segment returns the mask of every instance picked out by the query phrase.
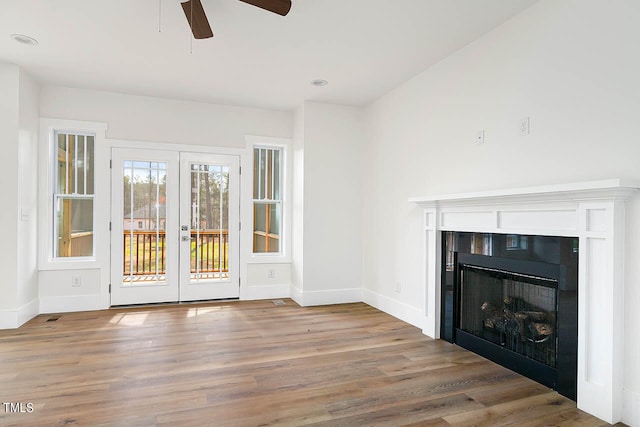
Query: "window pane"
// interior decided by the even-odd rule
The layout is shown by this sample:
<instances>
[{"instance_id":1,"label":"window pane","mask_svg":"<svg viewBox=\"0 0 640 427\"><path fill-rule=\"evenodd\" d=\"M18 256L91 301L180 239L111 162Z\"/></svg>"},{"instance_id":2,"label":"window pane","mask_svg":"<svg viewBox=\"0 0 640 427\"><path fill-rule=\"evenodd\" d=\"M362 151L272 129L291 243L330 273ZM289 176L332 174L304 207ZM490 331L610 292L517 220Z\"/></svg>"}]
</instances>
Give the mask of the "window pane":
<instances>
[{"instance_id":1,"label":"window pane","mask_svg":"<svg viewBox=\"0 0 640 427\"><path fill-rule=\"evenodd\" d=\"M281 219L280 218L280 203L254 203L254 253L275 252L280 252L279 240Z\"/></svg>"},{"instance_id":2,"label":"window pane","mask_svg":"<svg viewBox=\"0 0 640 427\"><path fill-rule=\"evenodd\" d=\"M267 159L266 150L261 149L259 159L260 163L259 168L259 199L264 199L266 196L265 188L266 184L265 182L266 178L266 165Z\"/></svg>"},{"instance_id":3,"label":"window pane","mask_svg":"<svg viewBox=\"0 0 640 427\"><path fill-rule=\"evenodd\" d=\"M94 194L94 136L86 136L86 163L85 167L86 171L86 194Z\"/></svg>"},{"instance_id":4,"label":"window pane","mask_svg":"<svg viewBox=\"0 0 640 427\"><path fill-rule=\"evenodd\" d=\"M281 150L274 150L274 167L273 171L274 191L273 200L279 200L281 196L280 195L280 164Z\"/></svg>"},{"instance_id":5,"label":"window pane","mask_svg":"<svg viewBox=\"0 0 640 427\"><path fill-rule=\"evenodd\" d=\"M269 236L267 241L268 245L268 249L264 251L266 252L273 253L277 253L280 251L279 246L279 239L270 237Z\"/></svg>"},{"instance_id":6,"label":"window pane","mask_svg":"<svg viewBox=\"0 0 640 427\"><path fill-rule=\"evenodd\" d=\"M265 180L264 178L265 184L265 198L271 200L273 199L273 178L272 173L273 167L273 150L265 150L266 154L266 161Z\"/></svg>"},{"instance_id":7,"label":"window pane","mask_svg":"<svg viewBox=\"0 0 640 427\"><path fill-rule=\"evenodd\" d=\"M85 194L85 168L86 164L85 157L85 136L77 136L77 154L75 164L76 166L77 184L76 192L79 194Z\"/></svg>"},{"instance_id":8,"label":"window pane","mask_svg":"<svg viewBox=\"0 0 640 427\"><path fill-rule=\"evenodd\" d=\"M67 178L68 180L67 161L68 156L67 149L67 134L58 134L57 155L57 176L56 185L57 193L67 194Z\"/></svg>"},{"instance_id":9,"label":"window pane","mask_svg":"<svg viewBox=\"0 0 640 427\"><path fill-rule=\"evenodd\" d=\"M269 213L269 233L272 234L279 235L280 225L280 210L278 204L273 203L268 205Z\"/></svg>"},{"instance_id":10,"label":"window pane","mask_svg":"<svg viewBox=\"0 0 640 427\"><path fill-rule=\"evenodd\" d=\"M144 162L125 160L123 171L123 207L124 250L123 281L127 284L136 282L148 284L161 283L165 281L166 252L165 247L166 209L166 183L167 177L166 164L159 162Z\"/></svg>"},{"instance_id":11,"label":"window pane","mask_svg":"<svg viewBox=\"0 0 640 427\"><path fill-rule=\"evenodd\" d=\"M55 192L58 194L94 194L94 178L93 174L94 152L94 137L90 136L67 134L57 134L57 142L56 146L57 154L57 167L55 180L56 186Z\"/></svg>"},{"instance_id":12,"label":"window pane","mask_svg":"<svg viewBox=\"0 0 640 427\"><path fill-rule=\"evenodd\" d=\"M262 253L266 252L266 238L263 236L258 234L254 234L254 252L257 253Z\"/></svg>"},{"instance_id":13,"label":"window pane","mask_svg":"<svg viewBox=\"0 0 640 427\"><path fill-rule=\"evenodd\" d=\"M70 257L93 256L93 199L74 199L59 197L56 201L56 211L55 213L57 221L56 234L56 257Z\"/></svg>"},{"instance_id":14,"label":"window pane","mask_svg":"<svg viewBox=\"0 0 640 427\"><path fill-rule=\"evenodd\" d=\"M254 206L254 230L259 231L266 232L266 204L260 204L256 203Z\"/></svg>"},{"instance_id":15,"label":"window pane","mask_svg":"<svg viewBox=\"0 0 640 427\"><path fill-rule=\"evenodd\" d=\"M260 156L261 150L255 147L254 152L254 159L253 182L253 199L260 199L259 188L261 179L260 172L261 174L260 167Z\"/></svg>"},{"instance_id":16,"label":"window pane","mask_svg":"<svg viewBox=\"0 0 640 427\"><path fill-rule=\"evenodd\" d=\"M77 193L77 166L78 168L77 160L78 144L76 135L68 135L67 169L68 177L67 191L66 194L70 194Z\"/></svg>"}]
</instances>

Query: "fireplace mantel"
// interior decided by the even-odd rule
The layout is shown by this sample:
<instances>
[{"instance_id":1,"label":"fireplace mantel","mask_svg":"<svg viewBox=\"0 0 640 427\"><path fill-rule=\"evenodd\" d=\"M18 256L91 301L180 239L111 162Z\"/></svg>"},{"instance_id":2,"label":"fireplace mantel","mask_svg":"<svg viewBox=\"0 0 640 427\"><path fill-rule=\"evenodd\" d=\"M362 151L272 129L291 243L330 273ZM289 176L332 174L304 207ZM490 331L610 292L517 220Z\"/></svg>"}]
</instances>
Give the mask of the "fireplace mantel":
<instances>
[{"instance_id":1,"label":"fireplace mantel","mask_svg":"<svg viewBox=\"0 0 640 427\"><path fill-rule=\"evenodd\" d=\"M626 200L640 188L640 183L621 179L605 180L544 186L412 198L408 201L424 208L424 298L424 334L439 339L440 327L440 299L441 231L451 231L579 237L578 322L578 407L610 423L620 422L622 415L622 400L624 361L624 236Z\"/></svg>"}]
</instances>

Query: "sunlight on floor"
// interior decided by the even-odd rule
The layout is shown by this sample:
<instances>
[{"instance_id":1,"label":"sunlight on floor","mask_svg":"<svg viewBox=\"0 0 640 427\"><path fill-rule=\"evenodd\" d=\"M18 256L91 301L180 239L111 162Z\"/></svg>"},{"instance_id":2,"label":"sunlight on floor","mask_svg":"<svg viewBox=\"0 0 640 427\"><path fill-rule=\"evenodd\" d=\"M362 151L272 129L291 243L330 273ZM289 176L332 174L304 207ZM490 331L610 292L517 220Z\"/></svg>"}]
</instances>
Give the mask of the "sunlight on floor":
<instances>
[{"instance_id":1,"label":"sunlight on floor","mask_svg":"<svg viewBox=\"0 0 640 427\"><path fill-rule=\"evenodd\" d=\"M149 313L120 313L122 314L117 314L110 320L109 324L115 324L123 326L138 326L143 325Z\"/></svg>"},{"instance_id":2,"label":"sunlight on floor","mask_svg":"<svg viewBox=\"0 0 640 427\"><path fill-rule=\"evenodd\" d=\"M217 306L213 307L200 307L190 308L187 313L187 318L195 317L206 314L226 308L230 307L228 306Z\"/></svg>"}]
</instances>

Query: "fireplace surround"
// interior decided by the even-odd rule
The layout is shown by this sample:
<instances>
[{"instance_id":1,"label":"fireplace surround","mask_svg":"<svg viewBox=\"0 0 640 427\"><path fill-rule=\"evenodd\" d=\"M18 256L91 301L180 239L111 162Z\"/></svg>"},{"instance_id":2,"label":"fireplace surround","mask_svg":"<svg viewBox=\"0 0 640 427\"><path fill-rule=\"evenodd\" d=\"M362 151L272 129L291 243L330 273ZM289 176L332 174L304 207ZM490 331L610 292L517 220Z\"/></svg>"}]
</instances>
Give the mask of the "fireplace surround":
<instances>
[{"instance_id":1,"label":"fireplace surround","mask_svg":"<svg viewBox=\"0 0 640 427\"><path fill-rule=\"evenodd\" d=\"M570 237L578 239L578 311L576 399L579 408L610 423L620 422L622 415L624 358L624 320L623 316L624 270L625 203L639 187L638 183L621 179L606 180L525 188L413 198L409 200L423 208L424 264L424 334L434 338L441 338L442 235L445 231Z\"/></svg>"}]
</instances>

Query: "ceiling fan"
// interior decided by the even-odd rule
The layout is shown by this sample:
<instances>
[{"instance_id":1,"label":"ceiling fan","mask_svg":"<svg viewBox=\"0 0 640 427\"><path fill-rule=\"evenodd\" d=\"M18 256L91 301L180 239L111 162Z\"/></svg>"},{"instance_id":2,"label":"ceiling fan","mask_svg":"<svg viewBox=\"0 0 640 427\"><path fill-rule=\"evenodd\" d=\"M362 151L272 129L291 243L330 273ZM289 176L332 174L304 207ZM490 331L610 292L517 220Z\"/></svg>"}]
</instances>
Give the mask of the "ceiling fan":
<instances>
[{"instance_id":1,"label":"ceiling fan","mask_svg":"<svg viewBox=\"0 0 640 427\"><path fill-rule=\"evenodd\" d=\"M181 3L182 7L195 39L204 39L213 37L213 33L201 2L201 0L189 0ZM291 9L291 0L239 0L241 1L280 15L285 17Z\"/></svg>"}]
</instances>

